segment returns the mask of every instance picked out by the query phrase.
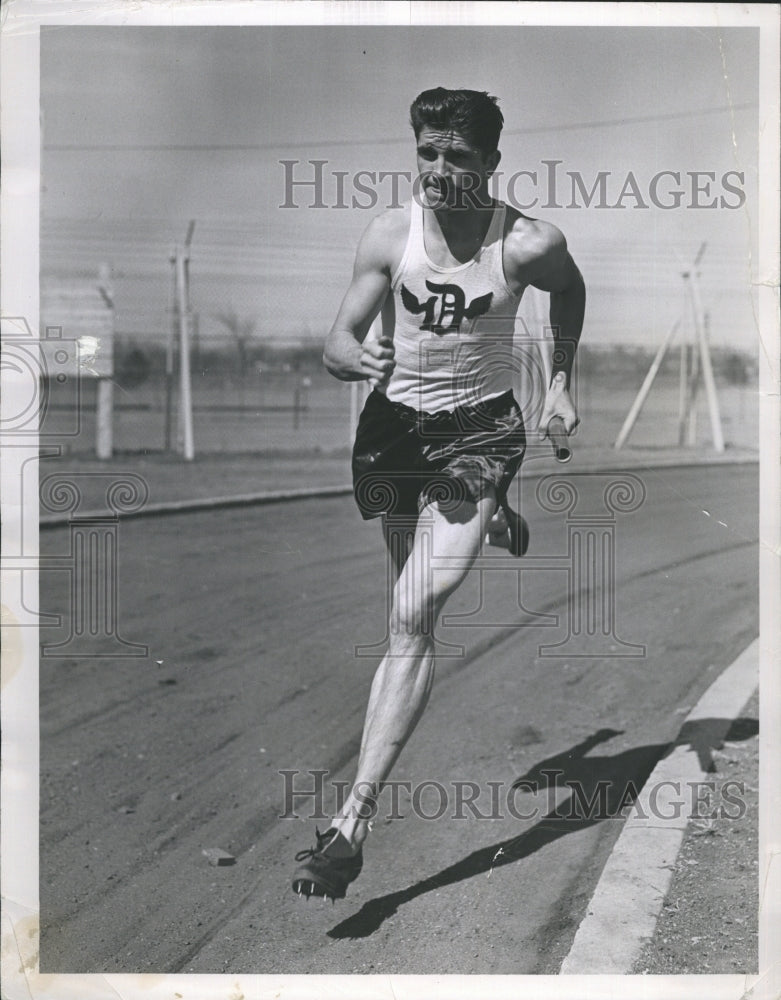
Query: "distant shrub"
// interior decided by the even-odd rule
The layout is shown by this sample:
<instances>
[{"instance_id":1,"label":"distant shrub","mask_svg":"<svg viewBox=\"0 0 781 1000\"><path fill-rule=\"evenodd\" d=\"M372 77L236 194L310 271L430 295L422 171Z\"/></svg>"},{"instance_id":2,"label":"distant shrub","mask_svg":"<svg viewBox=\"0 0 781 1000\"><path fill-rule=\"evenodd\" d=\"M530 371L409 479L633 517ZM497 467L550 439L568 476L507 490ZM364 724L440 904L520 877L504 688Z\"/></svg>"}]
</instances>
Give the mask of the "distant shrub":
<instances>
[{"instance_id":1,"label":"distant shrub","mask_svg":"<svg viewBox=\"0 0 781 1000\"><path fill-rule=\"evenodd\" d=\"M745 385L750 381L749 364L749 360L745 355L735 351L731 351L721 358L719 367L721 375L729 385Z\"/></svg>"},{"instance_id":2,"label":"distant shrub","mask_svg":"<svg viewBox=\"0 0 781 1000\"><path fill-rule=\"evenodd\" d=\"M116 379L121 386L128 389L136 388L146 382L150 375L153 367L152 360L144 349L136 345L130 345L117 353L114 366Z\"/></svg>"}]
</instances>

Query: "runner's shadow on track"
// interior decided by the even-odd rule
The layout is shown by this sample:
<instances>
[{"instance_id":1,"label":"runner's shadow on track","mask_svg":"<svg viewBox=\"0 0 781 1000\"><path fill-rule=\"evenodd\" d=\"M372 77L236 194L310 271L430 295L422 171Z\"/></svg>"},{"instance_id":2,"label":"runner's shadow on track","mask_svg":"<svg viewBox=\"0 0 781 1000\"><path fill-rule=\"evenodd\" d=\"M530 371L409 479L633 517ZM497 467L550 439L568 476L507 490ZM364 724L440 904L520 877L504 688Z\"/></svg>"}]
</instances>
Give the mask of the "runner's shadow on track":
<instances>
[{"instance_id":1,"label":"runner's shadow on track","mask_svg":"<svg viewBox=\"0 0 781 1000\"><path fill-rule=\"evenodd\" d=\"M527 857L559 838L610 819L623 819L626 806L631 806L659 760L680 745L696 751L703 772L715 773L712 751L719 749L725 740L736 742L752 738L758 731L758 721L752 718L740 718L734 721L708 718L685 723L675 743L640 746L609 756L585 757L593 748L622 732L604 728L568 750L544 760L516 779L512 788L526 791L545 790L557 797L557 804L535 824L520 834L477 850L439 872L402 890L369 900L358 911L327 932L332 939L368 937L380 928L384 921L395 914L399 907L427 893L494 870ZM516 810L523 809L516 798ZM561 799L568 789L572 794Z\"/></svg>"}]
</instances>

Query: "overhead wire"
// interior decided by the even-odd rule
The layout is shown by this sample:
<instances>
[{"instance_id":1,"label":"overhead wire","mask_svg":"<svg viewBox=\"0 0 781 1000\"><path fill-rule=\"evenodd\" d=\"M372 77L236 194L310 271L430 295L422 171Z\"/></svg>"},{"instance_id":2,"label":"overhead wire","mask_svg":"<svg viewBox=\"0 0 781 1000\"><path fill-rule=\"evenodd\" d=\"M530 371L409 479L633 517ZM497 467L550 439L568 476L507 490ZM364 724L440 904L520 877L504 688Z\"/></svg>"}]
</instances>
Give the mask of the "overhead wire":
<instances>
[{"instance_id":1,"label":"overhead wire","mask_svg":"<svg viewBox=\"0 0 781 1000\"><path fill-rule=\"evenodd\" d=\"M276 150L342 148L353 146L394 145L409 142L409 135L402 137L391 137L313 140L294 142L244 143L54 143L44 143L42 148L54 151L95 151L118 152L137 151L141 152L164 151L269 151ZM563 132L679 120L716 114L758 109L758 104L751 102L651 115L573 123L503 130L503 137Z\"/></svg>"}]
</instances>

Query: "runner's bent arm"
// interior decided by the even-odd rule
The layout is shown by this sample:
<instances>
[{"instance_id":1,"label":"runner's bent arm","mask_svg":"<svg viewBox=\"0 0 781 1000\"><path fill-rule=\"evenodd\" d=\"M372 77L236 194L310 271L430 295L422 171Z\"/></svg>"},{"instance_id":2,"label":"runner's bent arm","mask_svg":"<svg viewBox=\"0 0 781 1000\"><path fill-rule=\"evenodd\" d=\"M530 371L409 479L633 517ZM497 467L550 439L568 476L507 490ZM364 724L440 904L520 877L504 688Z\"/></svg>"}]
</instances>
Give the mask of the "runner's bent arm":
<instances>
[{"instance_id":1,"label":"runner's bent arm","mask_svg":"<svg viewBox=\"0 0 781 1000\"><path fill-rule=\"evenodd\" d=\"M545 435L552 418L558 415L563 419L567 433L571 432L579 421L569 392L571 372L583 325L586 295L583 279L569 252L563 235L554 227L550 227L550 236L543 251L533 267L535 274L531 281L534 286L550 293L550 323L554 338L554 346L551 381L548 387L540 421L540 429Z\"/></svg>"},{"instance_id":2,"label":"runner's bent arm","mask_svg":"<svg viewBox=\"0 0 781 1000\"><path fill-rule=\"evenodd\" d=\"M576 350L581 334L584 318L586 294L583 279L566 246L566 242L562 234L557 233L557 237L553 240L538 264L541 274L530 282L537 288L550 293L550 323L556 343L552 369L552 381L560 373L564 374L568 389Z\"/></svg>"},{"instance_id":3,"label":"runner's bent arm","mask_svg":"<svg viewBox=\"0 0 781 1000\"><path fill-rule=\"evenodd\" d=\"M381 383L387 380L394 366L392 341L386 338L366 341L366 337L372 323L381 308L390 287L390 268L388 252L388 224L381 215L371 223L363 235L357 251L352 280L333 326L326 339L323 360L328 371L341 380L349 381L371 379Z\"/></svg>"}]
</instances>

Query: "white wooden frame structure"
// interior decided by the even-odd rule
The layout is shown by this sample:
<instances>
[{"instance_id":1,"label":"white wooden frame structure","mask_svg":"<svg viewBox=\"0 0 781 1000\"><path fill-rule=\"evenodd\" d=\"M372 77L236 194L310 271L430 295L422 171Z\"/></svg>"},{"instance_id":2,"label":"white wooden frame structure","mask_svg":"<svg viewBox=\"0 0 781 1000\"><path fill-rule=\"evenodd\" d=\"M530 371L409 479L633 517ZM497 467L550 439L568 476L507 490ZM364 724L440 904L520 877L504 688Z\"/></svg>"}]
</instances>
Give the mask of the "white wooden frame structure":
<instances>
[{"instance_id":1,"label":"white wooden frame structure","mask_svg":"<svg viewBox=\"0 0 781 1000\"><path fill-rule=\"evenodd\" d=\"M679 432L678 445L695 447L697 442L696 417L696 405L700 380L704 383L709 412L713 449L720 454L725 448L718 400L710 354L707 331L708 319L703 310L697 269L707 247L703 242L691 267L681 273L692 312L695 339L689 345L683 340L680 345L679 394ZM646 401L664 358L685 317L679 317L673 324L661 344L637 395L628 412L614 445L614 449L621 449L626 442Z\"/></svg>"}]
</instances>

